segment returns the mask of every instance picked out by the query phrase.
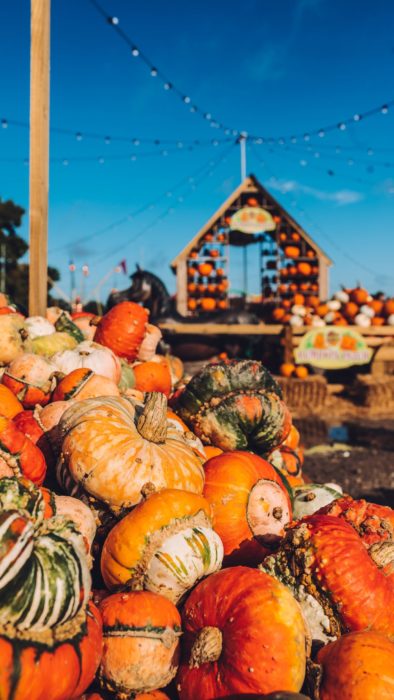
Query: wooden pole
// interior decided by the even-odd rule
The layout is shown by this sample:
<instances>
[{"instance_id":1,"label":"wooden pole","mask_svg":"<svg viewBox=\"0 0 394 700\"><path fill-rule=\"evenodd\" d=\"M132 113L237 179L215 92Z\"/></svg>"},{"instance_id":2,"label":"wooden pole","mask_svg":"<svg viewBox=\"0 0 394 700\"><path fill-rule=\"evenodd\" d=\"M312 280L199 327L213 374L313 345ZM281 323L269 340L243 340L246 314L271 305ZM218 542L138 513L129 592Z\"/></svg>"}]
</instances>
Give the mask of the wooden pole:
<instances>
[{"instance_id":1,"label":"wooden pole","mask_svg":"<svg viewBox=\"0 0 394 700\"><path fill-rule=\"evenodd\" d=\"M49 149L49 84L50 62L50 0L31 0L31 55L30 78L30 129L29 234L30 255L29 262L29 315L45 315L47 304L47 239L48 217Z\"/></svg>"}]
</instances>

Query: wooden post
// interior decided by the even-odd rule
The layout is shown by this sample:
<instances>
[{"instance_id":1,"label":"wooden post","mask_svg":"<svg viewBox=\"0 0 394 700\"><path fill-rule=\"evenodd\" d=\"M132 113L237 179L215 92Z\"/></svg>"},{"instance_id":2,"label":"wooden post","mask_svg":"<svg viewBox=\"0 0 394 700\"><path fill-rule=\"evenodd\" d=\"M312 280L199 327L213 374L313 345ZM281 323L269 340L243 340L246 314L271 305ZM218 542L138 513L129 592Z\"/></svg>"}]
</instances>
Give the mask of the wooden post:
<instances>
[{"instance_id":1,"label":"wooden post","mask_svg":"<svg viewBox=\"0 0 394 700\"><path fill-rule=\"evenodd\" d=\"M47 246L49 159L49 95L50 51L50 0L31 0L31 55L30 78L30 128L29 235L30 252L29 261L29 315L45 315L47 304Z\"/></svg>"},{"instance_id":2,"label":"wooden post","mask_svg":"<svg viewBox=\"0 0 394 700\"><path fill-rule=\"evenodd\" d=\"M293 336L292 327L289 325L284 326L282 342L284 347L284 351L283 358L284 363L294 363L293 340Z\"/></svg>"}]
</instances>

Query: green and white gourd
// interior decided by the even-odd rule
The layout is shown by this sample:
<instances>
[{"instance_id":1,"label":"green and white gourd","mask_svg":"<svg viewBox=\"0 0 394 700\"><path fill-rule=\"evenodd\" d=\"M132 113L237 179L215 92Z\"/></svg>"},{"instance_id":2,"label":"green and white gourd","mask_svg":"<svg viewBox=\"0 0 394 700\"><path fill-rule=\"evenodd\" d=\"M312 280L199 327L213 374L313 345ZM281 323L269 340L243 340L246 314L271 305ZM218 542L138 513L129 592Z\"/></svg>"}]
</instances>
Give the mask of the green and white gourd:
<instances>
[{"instance_id":1,"label":"green and white gourd","mask_svg":"<svg viewBox=\"0 0 394 700\"><path fill-rule=\"evenodd\" d=\"M162 542L146 565L144 588L150 591L163 595L175 604L193 587L198 580L215 572L221 568L224 554L222 541L215 531L211 527L195 526L190 526L170 536Z\"/></svg>"}]
</instances>

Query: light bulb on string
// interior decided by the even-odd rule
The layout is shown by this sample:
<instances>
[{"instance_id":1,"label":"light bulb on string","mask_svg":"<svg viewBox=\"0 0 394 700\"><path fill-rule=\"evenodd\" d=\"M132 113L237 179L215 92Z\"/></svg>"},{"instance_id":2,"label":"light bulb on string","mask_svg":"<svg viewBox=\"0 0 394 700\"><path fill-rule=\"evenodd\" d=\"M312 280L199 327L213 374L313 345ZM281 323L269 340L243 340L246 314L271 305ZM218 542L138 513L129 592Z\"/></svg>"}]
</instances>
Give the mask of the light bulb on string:
<instances>
[{"instance_id":1,"label":"light bulb on string","mask_svg":"<svg viewBox=\"0 0 394 700\"><path fill-rule=\"evenodd\" d=\"M205 113L204 116L204 118L208 120L208 121L212 119L212 115L209 113Z\"/></svg>"},{"instance_id":2,"label":"light bulb on string","mask_svg":"<svg viewBox=\"0 0 394 700\"><path fill-rule=\"evenodd\" d=\"M307 133L305 133L303 137L304 139L304 141L309 141L310 139L310 135Z\"/></svg>"},{"instance_id":3,"label":"light bulb on string","mask_svg":"<svg viewBox=\"0 0 394 700\"><path fill-rule=\"evenodd\" d=\"M150 75L153 77L156 77L158 74L158 70L154 67L152 67L150 71Z\"/></svg>"},{"instance_id":4,"label":"light bulb on string","mask_svg":"<svg viewBox=\"0 0 394 700\"><path fill-rule=\"evenodd\" d=\"M163 84L163 86L164 90L168 90L167 91L172 89L172 84L168 81Z\"/></svg>"},{"instance_id":5,"label":"light bulb on string","mask_svg":"<svg viewBox=\"0 0 394 700\"><path fill-rule=\"evenodd\" d=\"M134 162L136 161L137 157L135 154L132 154L131 157L131 161Z\"/></svg>"},{"instance_id":6,"label":"light bulb on string","mask_svg":"<svg viewBox=\"0 0 394 700\"><path fill-rule=\"evenodd\" d=\"M278 144L281 145L281 146L285 144L285 139L283 138L279 138L278 140Z\"/></svg>"},{"instance_id":7,"label":"light bulb on string","mask_svg":"<svg viewBox=\"0 0 394 700\"><path fill-rule=\"evenodd\" d=\"M98 159L98 163L100 164L104 164L104 162L105 162L103 157L99 157Z\"/></svg>"},{"instance_id":8,"label":"light bulb on string","mask_svg":"<svg viewBox=\"0 0 394 700\"><path fill-rule=\"evenodd\" d=\"M338 124L338 129L342 131L346 130L346 124L343 122L342 122Z\"/></svg>"},{"instance_id":9,"label":"light bulb on string","mask_svg":"<svg viewBox=\"0 0 394 700\"><path fill-rule=\"evenodd\" d=\"M361 117L362 118L360 114L356 113L353 117L353 121L357 122L361 121Z\"/></svg>"},{"instance_id":10,"label":"light bulb on string","mask_svg":"<svg viewBox=\"0 0 394 700\"><path fill-rule=\"evenodd\" d=\"M185 104L189 104L191 102L191 98L188 96L184 96L182 99Z\"/></svg>"},{"instance_id":11,"label":"light bulb on string","mask_svg":"<svg viewBox=\"0 0 394 700\"><path fill-rule=\"evenodd\" d=\"M137 57L141 54L140 53L139 49L135 46L133 46L131 50L132 55L133 57Z\"/></svg>"},{"instance_id":12,"label":"light bulb on string","mask_svg":"<svg viewBox=\"0 0 394 700\"><path fill-rule=\"evenodd\" d=\"M165 157L166 156L168 156L168 151L166 150L162 150L161 153L161 155Z\"/></svg>"},{"instance_id":13,"label":"light bulb on string","mask_svg":"<svg viewBox=\"0 0 394 700\"><path fill-rule=\"evenodd\" d=\"M68 159L63 159L62 163L64 166L68 166L69 164L69 163Z\"/></svg>"},{"instance_id":14,"label":"light bulb on string","mask_svg":"<svg viewBox=\"0 0 394 700\"><path fill-rule=\"evenodd\" d=\"M182 141L178 141L177 144L177 148L182 149L184 145Z\"/></svg>"},{"instance_id":15,"label":"light bulb on string","mask_svg":"<svg viewBox=\"0 0 394 700\"><path fill-rule=\"evenodd\" d=\"M140 140L138 138L134 138L132 142L134 146L139 146L140 144Z\"/></svg>"},{"instance_id":16,"label":"light bulb on string","mask_svg":"<svg viewBox=\"0 0 394 700\"><path fill-rule=\"evenodd\" d=\"M116 26L119 24L119 18L115 16L111 17L108 17L108 20L107 20L109 24Z\"/></svg>"},{"instance_id":17,"label":"light bulb on string","mask_svg":"<svg viewBox=\"0 0 394 700\"><path fill-rule=\"evenodd\" d=\"M111 138L110 136L106 136L104 139L105 144L108 145L111 143Z\"/></svg>"},{"instance_id":18,"label":"light bulb on string","mask_svg":"<svg viewBox=\"0 0 394 700\"><path fill-rule=\"evenodd\" d=\"M373 156L374 154L374 152L372 148L369 148L367 151L367 155L369 156Z\"/></svg>"},{"instance_id":19,"label":"light bulb on string","mask_svg":"<svg viewBox=\"0 0 394 700\"><path fill-rule=\"evenodd\" d=\"M314 157L318 159L319 157L320 159L320 154L319 152L315 152L314 155Z\"/></svg>"},{"instance_id":20,"label":"light bulb on string","mask_svg":"<svg viewBox=\"0 0 394 700\"><path fill-rule=\"evenodd\" d=\"M81 132L77 132L75 135L75 137L77 141L81 141L83 138L83 136Z\"/></svg>"},{"instance_id":21,"label":"light bulb on string","mask_svg":"<svg viewBox=\"0 0 394 700\"><path fill-rule=\"evenodd\" d=\"M349 160L348 158L348 165L350 166L354 165L354 160L350 158Z\"/></svg>"},{"instance_id":22,"label":"light bulb on string","mask_svg":"<svg viewBox=\"0 0 394 700\"><path fill-rule=\"evenodd\" d=\"M191 105L190 110L191 113L193 113L197 112L197 108L198 109L195 105Z\"/></svg>"},{"instance_id":23,"label":"light bulb on string","mask_svg":"<svg viewBox=\"0 0 394 700\"><path fill-rule=\"evenodd\" d=\"M325 136L325 131L322 129L320 129L318 133L318 135L321 139L322 138Z\"/></svg>"},{"instance_id":24,"label":"light bulb on string","mask_svg":"<svg viewBox=\"0 0 394 700\"><path fill-rule=\"evenodd\" d=\"M2 119L1 122L1 126L3 129L7 129L8 127L8 121L6 119Z\"/></svg>"},{"instance_id":25,"label":"light bulb on string","mask_svg":"<svg viewBox=\"0 0 394 700\"><path fill-rule=\"evenodd\" d=\"M296 144L297 142L297 138L294 136L292 136L291 139L290 138L292 144Z\"/></svg>"},{"instance_id":26,"label":"light bulb on string","mask_svg":"<svg viewBox=\"0 0 394 700\"><path fill-rule=\"evenodd\" d=\"M216 147L216 146L220 145L219 144L218 140L214 139L213 141L212 139L212 145Z\"/></svg>"},{"instance_id":27,"label":"light bulb on string","mask_svg":"<svg viewBox=\"0 0 394 700\"><path fill-rule=\"evenodd\" d=\"M305 159L301 159L299 162L302 167L306 167L307 165L307 161Z\"/></svg>"},{"instance_id":28,"label":"light bulb on string","mask_svg":"<svg viewBox=\"0 0 394 700\"><path fill-rule=\"evenodd\" d=\"M386 115L388 113L389 109L388 110L388 105L383 105L380 110L383 115Z\"/></svg>"}]
</instances>

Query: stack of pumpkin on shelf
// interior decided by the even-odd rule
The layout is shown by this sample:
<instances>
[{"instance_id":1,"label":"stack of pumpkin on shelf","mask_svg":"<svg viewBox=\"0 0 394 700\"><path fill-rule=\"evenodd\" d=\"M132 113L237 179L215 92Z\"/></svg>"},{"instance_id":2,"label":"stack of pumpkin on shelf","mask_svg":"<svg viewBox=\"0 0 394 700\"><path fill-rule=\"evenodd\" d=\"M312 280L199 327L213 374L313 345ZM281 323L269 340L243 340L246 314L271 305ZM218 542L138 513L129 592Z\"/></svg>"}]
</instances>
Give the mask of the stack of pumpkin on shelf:
<instances>
[{"instance_id":1,"label":"stack of pumpkin on shelf","mask_svg":"<svg viewBox=\"0 0 394 700\"><path fill-rule=\"evenodd\" d=\"M215 310L224 310L228 308L228 293L229 285L225 267L226 259L224 252L224 246L227 241L227 235L222 231L206 233L202 240L199 248L194 248L189 254L187 270L188 283L187 288L188 302L187 306L190 313L201 312L211 312Z\"/></svg>"},{"instance_id":2,"label":"stack of pumpkin on shelf","mask_svg":"<svg viewBox=\"0 0 394 700\"><path fill-rule=\"evenodd\" d=\"M0 391L0 697L5 700L89 700L137 698L141 700L207 700L249 697L294 700L313 696L322 700L389 698L394 683L394 628L390 613L394 600L394 511L345 496L335 484L305 484L302 475L302 448L279 386L260 362L249 360L222 361L207 365L187 383L183 383L180 361L155 355L159 332L149 324L147 311L132 302L123 302L97 320L94 341L79 338L80 323L51 309L48 319L24 319L16 313L5 314L0 349L4 369Z\"/></svg>"},{"instance_id":3,"label":"stack of pumpkin on shelf","mask_svg":"<svg viewBox=\"0 0 394 700\"><path fill-rule=\"evenodd\" d=\"M365 289L359 286L352 289L343 289L335 293L332 298L326 301L321 301L317 294L310 296L297 292L289 299L283 299L278 307L272 309L270 322L289 324L295 328L304 326L317 327L323 327L327 325L342 326L354 325L366 328L371 327L379 327L385 325L394 325L394 299L390 298L379 292L372 295Z\"/></svg>"}]
</instances>

